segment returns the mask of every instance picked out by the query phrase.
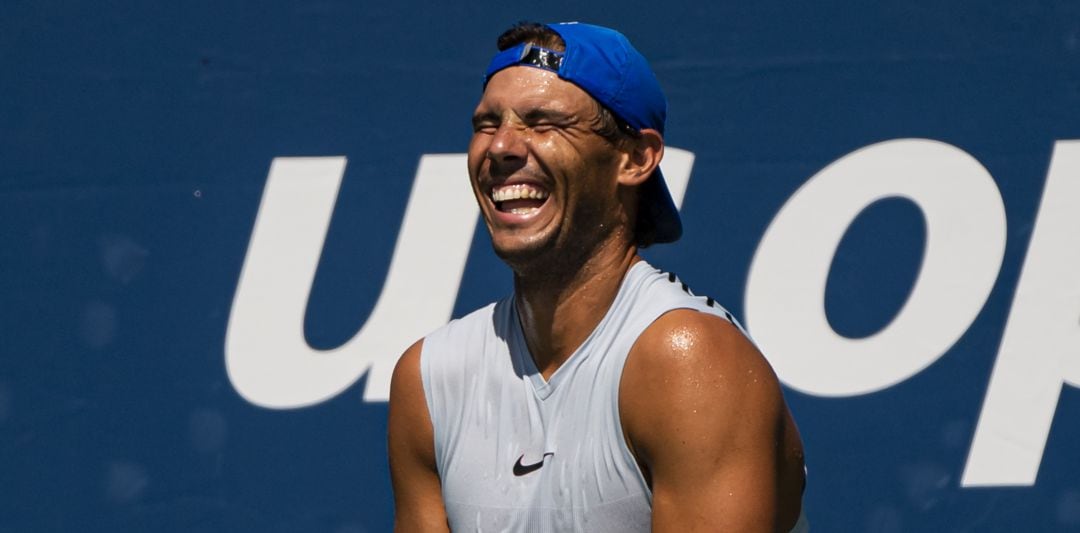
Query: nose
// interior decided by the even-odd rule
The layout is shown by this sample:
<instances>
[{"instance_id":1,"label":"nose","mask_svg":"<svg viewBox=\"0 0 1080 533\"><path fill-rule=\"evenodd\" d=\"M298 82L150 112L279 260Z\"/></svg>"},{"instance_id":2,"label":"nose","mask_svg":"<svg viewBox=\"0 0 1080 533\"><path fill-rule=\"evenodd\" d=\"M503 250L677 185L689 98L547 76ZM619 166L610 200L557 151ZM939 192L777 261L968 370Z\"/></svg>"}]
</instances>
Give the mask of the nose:
<instances>
[{"instance_id":1,"label":"nose","mask_svg":"<svg viewBox=\"0 0 1080 533\"><path fill-rule=\"evenodd\" d=\"M524 127L505 121L498 128L492 138L486 154L493 164L511 164L524 161L527 155L526 143Z\"/></svg>"}]
</instances>

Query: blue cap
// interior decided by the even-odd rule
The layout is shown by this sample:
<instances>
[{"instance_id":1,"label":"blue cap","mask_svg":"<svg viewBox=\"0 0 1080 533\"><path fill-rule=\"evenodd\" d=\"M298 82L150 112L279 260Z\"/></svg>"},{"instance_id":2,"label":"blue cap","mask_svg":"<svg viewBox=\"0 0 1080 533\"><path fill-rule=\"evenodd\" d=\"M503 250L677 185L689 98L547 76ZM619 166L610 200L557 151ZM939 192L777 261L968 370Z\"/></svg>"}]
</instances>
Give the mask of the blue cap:
<instances>
[{"instance_id":1,"label":"blue cap","mask_svg":"<svg viewBox=\"0 0 1080 533\"><path fill-rule=\"evenodd\" d=\"M635 129L654 129L663 134L666 117L667 103L659 84L646 60L621 33L611 29L593 25L577 23L547 24L547 27L559 34L565 43L565 52L552 51L529 43L523 43L499 52L491 61L485 74L485 83L497 72L511 66L530 66L555 72L559 77L580 87L601 104ZM655 242L673 242L682 236L682 226L678 211L658 166L653 174L641 187L641 200L639 216L648 220L655 229Z\"/></svg>"}]
</instances>

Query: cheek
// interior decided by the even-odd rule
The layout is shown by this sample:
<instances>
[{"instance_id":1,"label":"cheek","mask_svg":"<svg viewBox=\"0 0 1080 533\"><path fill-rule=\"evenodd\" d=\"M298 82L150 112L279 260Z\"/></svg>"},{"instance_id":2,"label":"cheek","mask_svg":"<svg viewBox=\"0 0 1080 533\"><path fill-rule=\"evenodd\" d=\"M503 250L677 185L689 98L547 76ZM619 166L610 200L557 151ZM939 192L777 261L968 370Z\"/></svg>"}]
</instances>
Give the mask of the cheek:
<instances>
[{"instance_id":1,"label":"cheek","mask_svg":"<svg viewBox=\"0 0 1080 533\"><path fill-rule=\"evenodd\" d=\"M487 143L484 142L484 139L478 136L474 136L470 142L468 149L467 160L467 165L471 176L474 177L476 172L483 163L487 148Z\"/></svg>"},{"instance_id":2,"label":"cheek","mask_svg":"<svg viewBox=\"0 0 1080 533\"><path fill-rule=\"evenodd\" d=\"M554 173L563 174L566 179L571 182L588 167L579 146L563 137L556 135L538 135L530 138L531 151L540 165L550 170Z\"/></svg>"}]
</instances>

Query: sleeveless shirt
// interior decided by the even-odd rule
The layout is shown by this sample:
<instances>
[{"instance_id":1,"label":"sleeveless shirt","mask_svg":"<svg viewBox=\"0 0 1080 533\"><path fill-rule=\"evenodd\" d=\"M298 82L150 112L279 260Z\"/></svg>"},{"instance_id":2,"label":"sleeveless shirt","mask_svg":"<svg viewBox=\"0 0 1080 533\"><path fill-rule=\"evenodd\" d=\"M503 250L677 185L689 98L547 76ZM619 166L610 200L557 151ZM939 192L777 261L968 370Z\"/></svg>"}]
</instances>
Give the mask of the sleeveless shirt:
<instances>
[{"instance_id":1,"label":"sleeveless shirt","mask_svg":"<svg viewBox=\"0 0 1080 533\"><path fill-rule=\"evenodd\" d=\"M436 464L449 525L454 532L649 532L651 527L651 493L625 440L619 414L619 385L626 357L641 333L661 315L673 309L692 309L720 316L739 326L730 314L711 299L694 295L677 278L640 261L629 269L609 310L583 344L545 382L528 351L512 296L449 323L424 339L421 356L421 377L434 432Z\"/></svg>"}]
</instances>

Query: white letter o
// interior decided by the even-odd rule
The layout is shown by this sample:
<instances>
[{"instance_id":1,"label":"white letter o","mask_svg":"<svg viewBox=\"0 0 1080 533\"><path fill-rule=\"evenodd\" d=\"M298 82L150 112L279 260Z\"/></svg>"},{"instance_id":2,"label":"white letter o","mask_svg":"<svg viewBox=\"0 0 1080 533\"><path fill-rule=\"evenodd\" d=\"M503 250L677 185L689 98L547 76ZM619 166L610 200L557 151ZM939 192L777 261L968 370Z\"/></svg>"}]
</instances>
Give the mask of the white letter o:
<instances>
[{"instance_id":1,"label":"white letter o","mask_svg":"<svg viewBox=\"0 0 1080 533\"><path fill-rule=\"evenodd\" d=\"M903 381L935 362L959 339L980 311L995 282L1003 257L1006 239L1006 218L1000 193L988 171L970 155L954 146L927 139L897 139L864 147L830 164L805 183L785 204L766 231L752 261L745 295L746 314L749 330L785 385L816 396L852 396L879 391ZM871 203L889 197L908 198L920 208L926 220L926 247L920 271L908 299L892 322L870 337L853 340L836 334L826 318L824 300L827 277L836 249L854 218Z\"/></svg>"}]
</instances>

